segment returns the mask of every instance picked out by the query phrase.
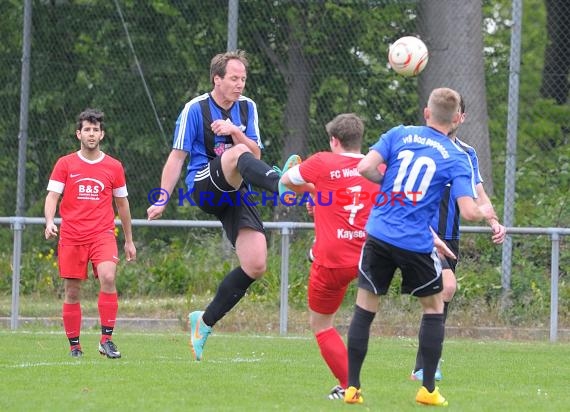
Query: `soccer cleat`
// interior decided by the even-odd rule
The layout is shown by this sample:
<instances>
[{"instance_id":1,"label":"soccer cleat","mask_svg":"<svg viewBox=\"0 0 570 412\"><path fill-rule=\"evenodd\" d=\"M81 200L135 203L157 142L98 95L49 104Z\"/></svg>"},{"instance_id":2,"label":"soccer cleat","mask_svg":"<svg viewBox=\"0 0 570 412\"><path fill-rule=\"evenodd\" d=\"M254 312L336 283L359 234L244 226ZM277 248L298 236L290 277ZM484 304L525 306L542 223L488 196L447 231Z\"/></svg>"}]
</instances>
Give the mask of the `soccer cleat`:
<instances>
[{"instance_id":1,"label":"soccer cleat","mask_svg":"<svg viewBox=\"0 0 570 412\"><path fill-rule=\"evenodd\" d=\"M83 353L80 346L73 346L72 348L71 346L70 355L71 357L78 358L83 356Z\"/></svg>"},{"instance_id":2,"label":"soccer cleat","mask_svg":"<svg viewBox=\"0 0 570 412\"><path fill-rule=\"evenodd\" d=\"M193 311L188 316L190 328L191 340L191 346L192 350L195 360L199 361L202 359L202 355L205 344L208 337L212 333L212 328L204 323L202 319L203 311Z\"/></svg>"},{"instance_id":3,"label":"soccer cleat","mask_svg":"<svg viewBox=\"0 0 570 412\"><path fill-rule=\"evenodd\" d=\"M414 372L413 370L410 376L410 380L417 381L423 381L423 369L418 370ZM436 381L441 381L442 379L442 374L441 370L437 367L434 377Z\"/></svg>"},{"instance_id":4,"label":"soccer cleat","mask_svg":"<svg viewBox=\"0 0 570 412\"><path fill-rule=\"evenodd\" d=\"M104 343L100 343L99 346L99 353L104 356L111 359L116 359L121 358L121 354L117 349L116 345L109 339L107 339Z\"/></svg>"},{"instance_id":5,"label":"soccer cleat","mask_svg":"<svg viewBox=\"0 0 570 412\"><path fill-rule=\"evenodd\" d=\"M353 386L351 386L345 390L344 398L344 402L346 403L353 404L360 404L364 402L364 400L361 394L361 390Z\"/></svg>"},{"instance_id":6,"label":"soccer cleat","mask_svg":"<svg viewBox=\"0 0 570 412\"><path fill-rule=\"evenodd\" d=\"M344 399L345 393L345 389L343 389L340 385L336 385L336 386L332 388L328 396L328 399L333 400L340 400Z\"/></svg>"},{"instance_id":7,"label":"soccer cleat","mask_svg":"<svg viewBox=\"0 0 570 412\"><path fill-rule=\"evenodd\" d=\"M434 391L430 393L423 385L418 391L416 397L416 402L424 405L439 406L448 406L448 402L439 392L439 388L435 387Z\"/></svg>"},{"instance_id":8,"label":"soccer cleat","mask_svg":"<svg viewBox=\"0 0 570 412\"><path fill-rule=\"evenodd\" d=\"M291 168L301 163L301 159L299 155L293 154L287 160L284 165L282 169L275 167L274 168L279 174L281 177L285 173ZM285 185L279 182L278 187L279 196L282 197L285 202L291 202L296 195L293 191L289 190Z\"/></svg>"}]
</instances>

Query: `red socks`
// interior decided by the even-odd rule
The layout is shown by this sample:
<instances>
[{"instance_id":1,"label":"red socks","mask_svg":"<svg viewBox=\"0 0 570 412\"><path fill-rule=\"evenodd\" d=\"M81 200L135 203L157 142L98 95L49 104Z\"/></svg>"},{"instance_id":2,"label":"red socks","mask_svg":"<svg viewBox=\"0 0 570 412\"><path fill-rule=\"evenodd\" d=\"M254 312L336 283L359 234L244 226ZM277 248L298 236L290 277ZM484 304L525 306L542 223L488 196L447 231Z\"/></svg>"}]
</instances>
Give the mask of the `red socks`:
<instances>
[{"instance_id":1,"label":"red socks","mask_svg":"<svg viewBox=\"0 0 570 412\"><path fill-rule=\"evenodd\" d=\"M101 343L104 343L108 339L110 339L115 325L118 309L118 302L117 293L108 293L100 292L98 300L98 306L100 318L100 322L102 330Z\"/></svg>"},{"instance_id":2,"label":"red socks","mask_svg":"<svg viewBox=\"0 0 570 412\"><path fill-rule=\"evenodd\" d=\"M79 339L81 327L82 319L82 315L80 303L73 304L63 303L62 312L62 317L64 328L66 335L69 340L71 347L79 346Z\"/></svg>"},{"instance_id":3,"label":"red socks","mask_svg":"<svg viewBox=\"0 0 570 412\"><path fill-rule=\"evenodd\" d=\"M333 374L338 380L341 387L347 388L348 382L348 358L347 349L345 344L337 330L333 326L316 334L315 335L322 356Z\"/></svg>"}]
</instances>

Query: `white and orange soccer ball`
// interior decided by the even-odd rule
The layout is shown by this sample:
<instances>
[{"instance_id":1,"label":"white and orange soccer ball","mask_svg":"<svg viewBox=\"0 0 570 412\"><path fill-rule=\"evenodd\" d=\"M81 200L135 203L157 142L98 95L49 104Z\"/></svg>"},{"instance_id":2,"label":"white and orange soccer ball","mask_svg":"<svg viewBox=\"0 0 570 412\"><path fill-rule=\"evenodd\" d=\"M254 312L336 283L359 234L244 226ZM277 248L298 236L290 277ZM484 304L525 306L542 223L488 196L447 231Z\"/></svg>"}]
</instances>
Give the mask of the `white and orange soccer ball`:
<instances>
[{"instance_id":1,"label":"white and orange soccer ball","mask_svg":"<svg viewBox=\"0 0 570 412\"><path fill-rule=\"evenodd\" d=\"M416 76L423 71L427 64L429 55L428 50L424 42L418 38L413 36L406 36L400 38L391 45L389 49L388 56L389 63L393 70L399 74L406 77Z\"/></svg>"}]
</instances>

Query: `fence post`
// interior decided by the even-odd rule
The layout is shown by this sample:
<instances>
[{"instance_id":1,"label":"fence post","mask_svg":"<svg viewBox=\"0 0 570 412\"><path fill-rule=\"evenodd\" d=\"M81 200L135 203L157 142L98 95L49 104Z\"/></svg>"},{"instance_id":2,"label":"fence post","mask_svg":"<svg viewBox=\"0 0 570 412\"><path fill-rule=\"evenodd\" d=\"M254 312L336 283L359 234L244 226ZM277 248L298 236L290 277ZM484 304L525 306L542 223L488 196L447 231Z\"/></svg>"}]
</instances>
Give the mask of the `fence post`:
<instances>
[{"instance_id":1,"label":"fence post","mask_svg":"<svg viewBox=\"0 0 570 412\"><path fill-rule=\"evenodd\" d=\"M20 217L15 217L13 222L12 229L14 233L13 250L13 265L12 286L11 321L11 330L15 330L18 329L19 323L19 306L20 274L21 260L22 242L22 238L24 226L24 218Z\"/></svg>"},{"instance_id":2,"label":"fence post","mask_svg":"<svg viewBox=\"0 0 570 412\"><path fill-rule=\"evenodd\" d=\"M523 11L522 0L512 0L512 17L513 25L511 37L511 44L509 68L509 84L508 99L506 156L505 173L504 206L503 224L507 227L514 226L514 208L515 200L517 137L519 109L520 58L521 45L522 15ZM501 306L501 311L505 312L510 306L512 255L512 238L508 233L503 245L502 256L501 282L503 290Z\"/></svg>"},{"instance_id":3,"label":"fence post","mask_svg":"<svg viewBox=\"0 0 570 412\"><path fill-rule=\"evenodd\" d=\"M550 297L551 295L550 310L550 341L554 343L557 339L558 323L558 289L559 267L560 237L558 232L553 232L551 238L552 238L551 261L551 290Z\"/></svg>"},{"instance_id":4,"label":"fence post","mask_svg":"<svg viewBox=\"0 0 570 412\"><path fill-rule=\"evenodd\" d=\"M281 264L280 287L280 335L287 335L288 304L288 287L289 257L290 235L290 231L289 227L281 227Z\"/></svg>"},{"instance_id":5,"label":"fence post","mask_svg":"<svg viewBox=\"0 0 570 412\"><path fill-rule=\"evenodd\" d=\"M229 0L228 7L228 30L227 47L227 51L234 51L237 49L238 39L238 24L239 4L239 0Z\"/></svg>"}]
</instances>

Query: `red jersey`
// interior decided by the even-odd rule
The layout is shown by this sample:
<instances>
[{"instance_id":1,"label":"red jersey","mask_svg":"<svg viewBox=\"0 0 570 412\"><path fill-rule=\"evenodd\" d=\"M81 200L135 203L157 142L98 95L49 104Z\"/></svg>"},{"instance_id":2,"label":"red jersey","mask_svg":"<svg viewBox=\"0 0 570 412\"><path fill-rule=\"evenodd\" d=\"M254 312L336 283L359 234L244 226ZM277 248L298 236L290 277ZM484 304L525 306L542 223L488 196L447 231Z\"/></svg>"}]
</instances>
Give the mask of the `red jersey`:
<instances>
[{"instance_id":1,"label":"red jersey","mask_svg":"<svg viewBox=\"0 0 570 412\"><path fill-rule=\"evenodd\" d=\"M113 197L127 197L127 192L125 174L122 164L117 160L103 153L99 159L91 161L81 156L80 151L59 158L51 174L47 190L63 194L59 209L59 213L62 219L60 230L60 243L66 245L73 245L90 243L106 232L115 233Z\"/></svg>"},{"instance_id":2,"label":"red jersey","mask_svg":"<svg viewBox=\"0 0 570 412\"><path fill-rule=\"evenodd\" d=\"M374 193L378 193L378 185L362 177L357 170L357 166L364 155L348 153L338 154L330 152L319 152L310 157L299 165L300 178L305 182L314 183L316 192L314 199L315 205L314 213L316 241L313 247L314 260L317 264L330 268L343 268L357 265L366 236L365 227L373 202ZM292 183L303 183L296 180L292 175Z\"/></svg>"}]
</instances>

